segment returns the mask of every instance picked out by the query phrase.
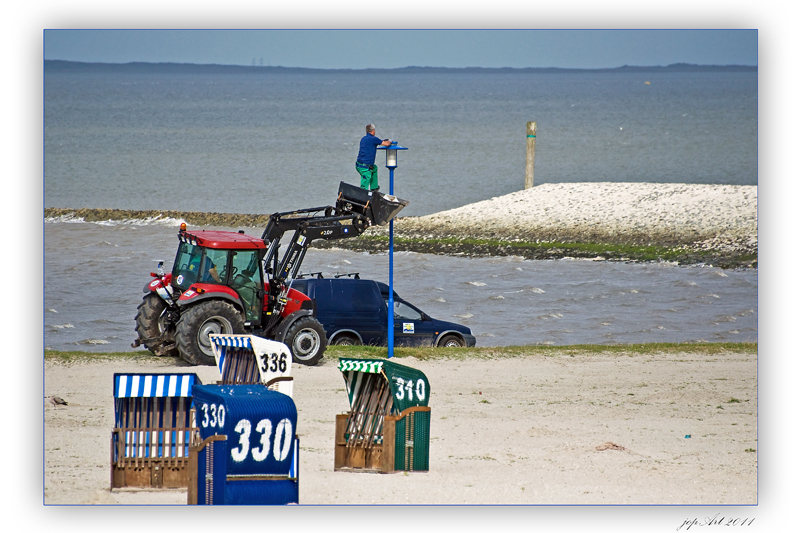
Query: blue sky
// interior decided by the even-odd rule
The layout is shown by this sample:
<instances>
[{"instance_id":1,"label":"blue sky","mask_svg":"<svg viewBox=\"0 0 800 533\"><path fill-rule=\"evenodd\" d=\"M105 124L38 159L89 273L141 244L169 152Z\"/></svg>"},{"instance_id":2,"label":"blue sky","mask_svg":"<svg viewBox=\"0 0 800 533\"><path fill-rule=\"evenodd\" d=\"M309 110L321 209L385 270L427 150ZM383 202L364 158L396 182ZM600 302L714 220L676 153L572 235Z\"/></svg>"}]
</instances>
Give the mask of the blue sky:
<instances>
[{"instance_id":1,"label":"blue sky","mask_svg":"<svg viewBox=\"0 0 800 533\"><path fill-rule=\"evenodd\" d=\"M276 66L320 68L394 68L410 66L455 67L516 67L611 68L626 65L651 66L677 63L758 65L758 30L750 30L382 30L67 30L51 29L44 32L44 58L91 62L125 63L133 61Z\"/></svg>"}]
</instances>

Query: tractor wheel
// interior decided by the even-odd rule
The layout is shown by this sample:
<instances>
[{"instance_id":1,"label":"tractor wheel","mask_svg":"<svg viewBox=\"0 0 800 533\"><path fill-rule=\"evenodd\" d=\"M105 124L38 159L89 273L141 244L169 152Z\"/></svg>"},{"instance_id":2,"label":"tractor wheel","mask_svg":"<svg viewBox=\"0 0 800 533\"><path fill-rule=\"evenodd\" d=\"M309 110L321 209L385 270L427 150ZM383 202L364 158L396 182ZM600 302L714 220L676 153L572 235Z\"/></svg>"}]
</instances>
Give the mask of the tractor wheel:
<instances>
[{"instance_id":1,"label":"tractor wheel","mask_svg":"<svg viewBox=\"0 0 800 533\"><path fill-rule=\"evenodd\" d=\"M326 347L327 341L326 335L324 329L318 320L310 316L305 316L300 318L291 325L285 336L284 342L291 352L293 357L293 361L300 364L311 366L316 365L322 358Z\"/></svg>"},{"instance_id":2,"label":"tractor wheel","mask_svg":"<svg viewBox=\"0 0 800 533\"><path fill-rule=\"evenodd\" d=\"M463 339L455 335L445 335L438 344L438 347L464 347L465 343Z\"/></svg>"},{"instance_id":3,"label":"tractor wheel","mask_svg":"<svg viewBox=\"0 0 800 533\"><path fill-rule=\"evenodd\" d=\"M175 346L165 351L160 348L166 344L174 344L174 331L169 331L166 319L167 303L156 294L152 293L144 296L143 300L138 307L137 314L135 319L136 325L135 329L143 345L155 355L177 357L179 352ZM148 341L144 342L145 339L156 339Z\"/></svg>"},{"instance_id":4,"label":"tractor wheel","mask_svg":"<svg viewBox=\"0 0 800 533\"><path fill-rule=\"evenodd\" d=\"M193 365L212 365L216 364L209 334L241 334L245 332L242 314L232 304L218 300L213 300L196 304L190 307L183 312L177 324L176 335L177 346L181 356L184 360Z\"/></svg>"}]
</instances>

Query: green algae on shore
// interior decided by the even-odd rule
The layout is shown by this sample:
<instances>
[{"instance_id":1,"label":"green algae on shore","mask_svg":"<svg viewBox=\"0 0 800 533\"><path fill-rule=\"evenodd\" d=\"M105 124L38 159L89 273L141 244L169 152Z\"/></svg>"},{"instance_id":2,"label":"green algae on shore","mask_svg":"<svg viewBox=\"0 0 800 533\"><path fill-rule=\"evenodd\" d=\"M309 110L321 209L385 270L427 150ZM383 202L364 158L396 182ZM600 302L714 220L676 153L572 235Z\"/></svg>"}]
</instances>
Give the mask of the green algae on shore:
<instances>
[{"instance_id":1,"label":"green algae on shore","mask_svg":"<svg viewBox=\"0 0 800 533\"><path fill-rule=\"evenodd\" d=\"M633 344L534 345L516 346L459 348L442 348L396 347L394 353L397 358L413 357L419 360L472 359L493 359L509 357L544 356L589 356L597 354L613 354L623 356L653 356L678 353L721 356L757 352L759 344L750 342L738 343L655 343ZM44 358L48 363L67 365L80 363L119 360L135 362L159 360L167 364L181 360L177 358L163 357L155 357L145 350L121 352L98 353L79 351L65 351L44 350ZM338 357L377 358L386 357L386 347L370 346L328 346L325 357L332 360Z\"/></svg>"},{"instance_id":2,"label":"green algae on shore","mask_svg":"<svg viewBox=\"0 0 800 533\"><path fill-rule=\"evenodd\" d=\"M445 255L461 255L477 257L494 256L514 256L538 260L570 258L603 261L651 262L655 261L672 262L683 265L704 264L726 268L757 268L757 254L722 252L718 250L694 250L687 246L636 245L607 243L510 241L495 239L456 238L452 237L431 238L395 236L394 241L394 250ZM354 239L331 241L316 241L311 246L326 249L337 248L374 253L383 253L388 251L389 237L381 235L363 235Z\"/></svg>"},{"instance_id":3,"label":"green algae on shore","mask_svg":"<svg viewBox=\"0 0 800 533\"><path fill-rule=\"evenodd\" d=\"M497 238L477 238L454 235L431 227L422 233L416 227L410 231L402 231L405 225L417 226L421 220L416 217L398 219L399 227L395 228L394 249L398 251L479 257L496 256L518 256L527 259L561 259L569 257L579 259L639 262L664 261L685 265L704 264L725 268L757 268L757 249L739 248L720 249L699 247L695 238L688 236L681 239L671 238L661 242L656 235L630 235L624 239L618 238L589 242L566 232L559 238L528 240L504 236ZM145 221L168 220L183 221L190 225L235 228L265 228L270 215L214 213L148 210L46 208L43 215L47 219L81 219L88 222L117 221ZM388 252L388 227L377 227L356 238L313 242L312 247L324 249L337 248L374 253Z\"/></svg>"}]
</instances>

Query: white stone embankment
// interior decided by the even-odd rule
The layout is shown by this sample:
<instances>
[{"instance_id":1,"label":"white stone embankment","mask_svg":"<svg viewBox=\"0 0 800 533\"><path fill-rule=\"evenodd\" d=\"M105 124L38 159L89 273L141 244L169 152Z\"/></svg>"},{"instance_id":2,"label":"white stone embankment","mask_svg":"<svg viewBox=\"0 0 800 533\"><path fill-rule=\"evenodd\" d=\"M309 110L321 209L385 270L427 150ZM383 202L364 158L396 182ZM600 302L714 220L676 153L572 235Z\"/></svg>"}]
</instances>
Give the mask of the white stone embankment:
<instances>
[{"instance_id":1,"label":"white stone embankment","mask_svg":"<svg viewBox=\"0 0 800 533\"><path fill-rule=\"evenodd\" d=\"M427 237L466 237L532 241L595 242L630 244L656 244L668 246L690 246L696 249L714 249L724 252L757 253L757 186L599 182L590 183L543 184L532 188L422 217L408 217L397 220L396 231L406 236Z\"/></svg>"}]
</instances>

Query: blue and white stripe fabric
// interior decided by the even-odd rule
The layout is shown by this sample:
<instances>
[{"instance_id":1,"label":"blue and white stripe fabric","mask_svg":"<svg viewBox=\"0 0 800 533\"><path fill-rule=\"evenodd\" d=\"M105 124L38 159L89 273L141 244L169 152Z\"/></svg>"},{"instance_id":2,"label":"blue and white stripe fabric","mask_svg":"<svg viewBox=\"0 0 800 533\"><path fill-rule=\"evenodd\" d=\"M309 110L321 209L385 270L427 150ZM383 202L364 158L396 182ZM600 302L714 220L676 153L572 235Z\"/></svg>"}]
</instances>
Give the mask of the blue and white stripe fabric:
<instances>
[{"instance_id":1,"label":"blue and white stripe fabric","mask_svg":"<svg viewBox=\"0 0 800 533\"><path fill-rule=\"evenodd\" d=\"M179 397L192 397L192 388L198 376L194 374L114 374L114 398Z\"/></svg>"},{"instance_id":2,"label":"blue and white stripe fabric","mask_svg":"<svg viewBox=\"0 0 800 533\"><path fill-rule=\"evenodd\" d=\"M249 335L221 335L211 334L210 339L218 346L225 346L241 348L252 348Z\"/></svg>"},{"instance_id":3,"label":"blue and white stripe fabric","mask_svg":"<svg viewBox=\"0 0 800 533\"><path fill-rule=\"evenodd\" d=\"M216 360L218 369L221 376L225 375L225 365L227 353L226 347L237 348L243 348L252 349L252 344L250 340L250 335L233 335L211 334L209 337Z\"/></svg>"}]
</instances>

